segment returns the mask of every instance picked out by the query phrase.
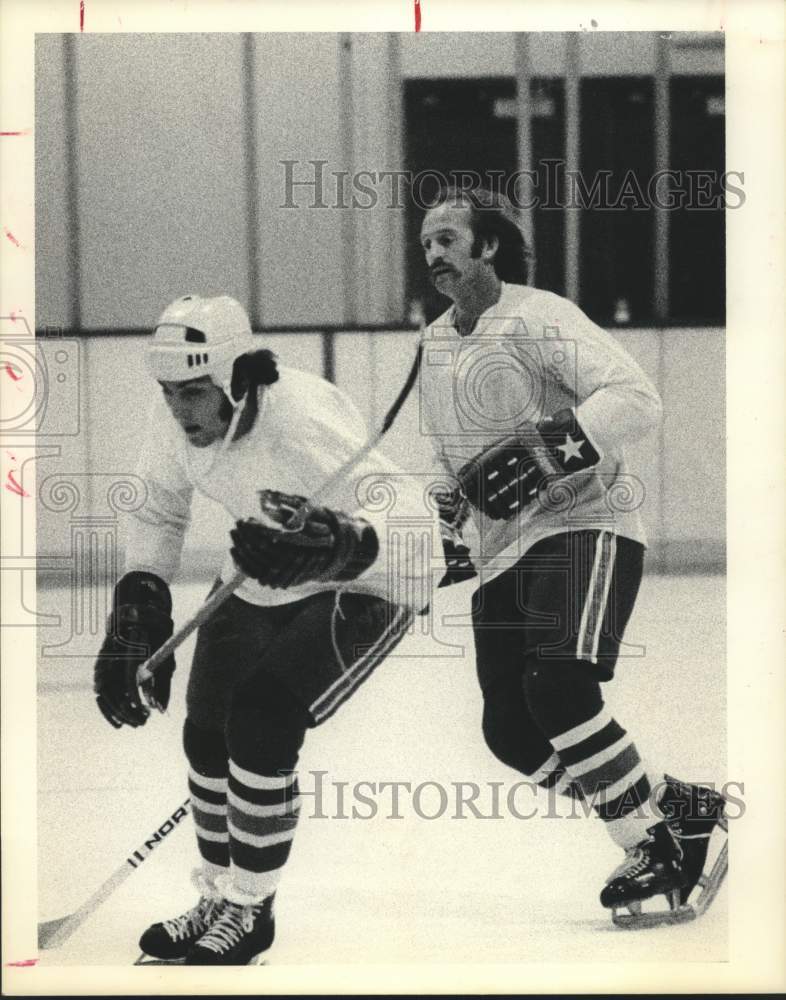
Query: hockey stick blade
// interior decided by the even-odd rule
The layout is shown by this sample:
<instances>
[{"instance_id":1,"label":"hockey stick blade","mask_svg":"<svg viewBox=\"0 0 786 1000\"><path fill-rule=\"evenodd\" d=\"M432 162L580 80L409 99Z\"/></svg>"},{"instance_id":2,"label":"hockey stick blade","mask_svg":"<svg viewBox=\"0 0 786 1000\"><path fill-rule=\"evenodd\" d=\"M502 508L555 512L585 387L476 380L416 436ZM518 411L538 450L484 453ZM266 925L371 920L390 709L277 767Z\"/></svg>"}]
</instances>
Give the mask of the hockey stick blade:
<instances>
[{"instance_id":1,"label":"hockey stick blade","mask_svg":"<svg viewBox=\"0 0 786 1000\"><path fill-rule=\"evenodd\" d=\"M41 951L58 947L70 938L78 929L98 908L150 855L154 849L180 822L188 813L190 802L189 797L147 840L133 852L113 874L73 913L60 918L39 923L38 928L38 946Z\"/></svg>"}]
</instances>

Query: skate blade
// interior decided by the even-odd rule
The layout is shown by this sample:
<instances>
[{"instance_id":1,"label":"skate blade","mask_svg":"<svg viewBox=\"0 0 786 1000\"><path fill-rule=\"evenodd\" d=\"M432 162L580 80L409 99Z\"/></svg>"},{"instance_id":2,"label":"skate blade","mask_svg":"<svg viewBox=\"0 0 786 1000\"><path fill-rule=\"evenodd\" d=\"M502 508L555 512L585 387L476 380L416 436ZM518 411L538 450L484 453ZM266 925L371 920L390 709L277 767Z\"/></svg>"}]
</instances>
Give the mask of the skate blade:
<instances>
[{"instance_id":1,"label":"skate blade","mask_svg":"<svg viewBox=\"0 0 786 1000\"><path fill-rule=\"evenodd\" d=\"M705 864L705 868L691 894L691 898L685 901L685 905L692 906L697 916L702 915L709 907L715 898L722 885L728 871L728 838L727 827L725 823L718 825L711 835L709 848Z\"/></svg>"},{"instance_id":2,"label":"skate blade","mask_svg":"<svg viewBox=\"0 0 786 1000\"><path fill-rule=\"evenodd\" d=\"M133 964L136 966L146 966L150 965L155 966L180 966L184 965L184 959L175 959L169 960L157 959L142 952L139 957Z\"/></svg>"},{"instance_id":3,"label":"skate blade","mask_svg":"<svg viewBox=\"0 0 786 1000\"><path fill-rule=\"evenodd\" d=\"M142 953L139 957L133 964L136 966L185 966L185 959L163 960L152 957ZM268 964L268 953L264 952L250 959L247 965L256 965L263 966Z\"/></svg>"},{"instance_id":4,"label":"skate blade","mask_svg":"<svg viewBox=\"0 0 786 1000\"><path fill-rule=\"evenodd\" d=\"M709 907L715 898L722 885L728 871L728 842L723 845L708 874L701 876L698 883L700 891L695 901L690 905L695 912L696 917L702 915Z\"/></svg>"},{"instance_id":5,"label":"skate blade","mask_svg":"<svg viewBox=\"0 0 786 1000\"><path fill-rule=\"evenodd\" d=\"M697 915L693 907L689 905L679 905L679 890L675 890L667 895L669 909L664 909L659 904L660 896L656 896L644 901L632 901L628 904L612 908L612 921L614 925L626 929L640 929L685 923L695 919ZM644 904L658 907L653 909L644 909Z\"/></svg>"},{"instance_id":6,"label":"skate blade","mask_svg":"<svg viewBox=\"0 0 786 1000\"><path fill-rule=\"evenodd\" d=\"M684 905L674 910L664 910L646 913L644 912L634 913L620 909L612 910L612 921L615 926L626 929L642 929L686 923L695 919L697 914L692 906Z\"/></svg>"}]
</instances>

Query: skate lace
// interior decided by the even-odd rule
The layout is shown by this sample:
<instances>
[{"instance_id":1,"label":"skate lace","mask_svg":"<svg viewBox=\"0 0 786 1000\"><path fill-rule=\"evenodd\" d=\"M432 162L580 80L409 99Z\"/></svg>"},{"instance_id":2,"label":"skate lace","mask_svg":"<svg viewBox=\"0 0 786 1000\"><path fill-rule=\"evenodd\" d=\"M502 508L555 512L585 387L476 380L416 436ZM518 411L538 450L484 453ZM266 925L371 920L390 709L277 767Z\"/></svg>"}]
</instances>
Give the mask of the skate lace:
<instances>
[{"instance_id":1,"label":"skate lace","mask_svg":"<svg viewBox=\"0 0 786 1000\"><path fill-rule=\"evenodd\" d=\"M206 898L202 898L195 906L186 913L172 920L164 921L164 928L174 942L194 935L199 936L208 929L213 914L217 905L217 901Z\"/></svg>"},{"instance_id":2,"label":"skate lace","mask_svg":"<svg viewBox=\"0 0 786 1000\"><path fill-rule=\"evenodd\" d=\"M250 933L253 929L256 916L261 912L261 905L254 905L242 906L228 902L223 912L208 931L199 941L199 946L220 954L235 945L245 933Z\"/></svg>"},{"instance_id":3,"label":"skate lace","mask_svg":"<svg viewBox=\"0 0 786 1000\"><path fill-rule=\"evenodd\" d=\"M631 848L627 849L624 861L619 866L612 874L609 879L610 881L618 877L636 875L645 870L647 865L647 858L645 853L639 845Z\"/></svg>"}]
</instances>

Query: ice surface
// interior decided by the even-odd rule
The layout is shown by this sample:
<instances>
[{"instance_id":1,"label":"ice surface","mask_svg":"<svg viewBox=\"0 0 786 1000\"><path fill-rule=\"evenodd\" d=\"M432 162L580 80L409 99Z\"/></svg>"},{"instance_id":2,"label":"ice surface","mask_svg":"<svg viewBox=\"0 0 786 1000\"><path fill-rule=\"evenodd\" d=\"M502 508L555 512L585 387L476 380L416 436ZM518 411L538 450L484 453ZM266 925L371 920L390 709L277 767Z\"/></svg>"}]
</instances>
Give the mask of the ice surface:
<instances>
[{"instance_id":1,"label":"ice surface","mask_svg":"<svg viewBox=\"0 0 786 1000\"><path fill-rule=\"evenodd\" d=\"M480 734L480 706L468 627L444 624L445 615L465 620L472 584L440 592L435 603L436 637L424 621L332 720L309 734L301 760L302 787L313 789L312 771L324 771L322 819L308 799L277 900L278 939L269 959L276 964L402 962L724 961L728 952L725 888L704 918L689 925L634 932L615 929L596 899L604 879L622 857L596 819L516 818L505 807L505 795L519 777L489 755ZM171 711L139 730L113 731L98 714L91 692L92 663L86 658L44 661L39 670L39 902L42 921L74 911L187 797L180 733L192 639L180 650ZM725 781L725 580L721 577L646 578L626 638L647 653L620 661L617 679L605 692L611 709L636 740L647 763L691 780ZM197 858L190 818L181 824L64 946L40 955L43 965L108 965L134 962L138 935L151 921L178 914L195 900L188 875ZM441 782L450 799L443 816L431 820L418 817L411 794L402 791L398 819L391 818L391 792L366 793L377 805L375 819L341 818L335 783L346 782L344 813L371 811L353 797L353 787L359 782ZM455 785L474 781L481 789L477 803L484 815L492 811L491 782L502 782L500 818L455 818ZM178 620L184 620L204 598L206 586L180 585L173 591ZM441 807L437 788L421 789L420 812L432 815ZM67 613L68 592L50 590L40 604ZM520 813L532 812L532 795L516 799Z\"/></svg>"}]
</instances>

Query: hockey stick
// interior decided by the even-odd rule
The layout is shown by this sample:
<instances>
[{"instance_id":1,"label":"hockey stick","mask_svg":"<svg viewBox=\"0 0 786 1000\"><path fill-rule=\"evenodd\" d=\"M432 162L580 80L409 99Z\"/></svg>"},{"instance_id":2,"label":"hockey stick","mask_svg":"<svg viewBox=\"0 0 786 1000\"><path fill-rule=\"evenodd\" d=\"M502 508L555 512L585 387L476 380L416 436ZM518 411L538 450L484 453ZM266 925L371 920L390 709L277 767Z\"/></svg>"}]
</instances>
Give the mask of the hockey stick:
<instances>
[{"instance_id":1,"label":"hockey stick","mask_svg":"<svg viewBox=\"0 0 786 1000\"><path fill-rule=\"evenodd\" d=\"M156 845L166 837L188 813L190 797L142 844L138 847L108 879L73 913L64 917L39 923L38 928L38 947L42 950L52 949L59 946L71 937L74 933L97 908L149 857Z\"/></svg>"},{"instance_id":2,"label":"hockey stick","mask_svg":"<svg viewBox=\"0 0 786 1000\"><path fill-rule=\"evenodd\" d=\"M205 602L192 617L137 669L137 683L141 684L151 679L155 670L201 625L209 619L214 613L240 586L247 577L242 571L237 571L230 580L222 584ZM422 359L422 347L421 343L405 383L386 415L379 430L374 436L323 483L309 499L312 503L323 499L344 476L360 462L376 447L392 425L416 381Z\"/></svg>"},{"instance_id":3,"label":"hockey stick","mask_svg":"<svg viewBox=\"0 0 786 1000\"><path fill-rule=\"evenodd\" d=\"M121 866L73 913L64 917L38 924L38 947L42 950L54 948L67 941L84 922L147 858L155 847L187 813L190 802L189 797L156 832L129 856ZM243 572L238 572L215 592L196 613L154 654L138 668L137 679L139 683L150 678L157 667L238 588L245 578ZM405 384L388 412L379 431L332 475L323 483L311 499L323 496L352 468L371 452L391 426L409 394L417 377L422 357L422 346L419 346L416 357Z\"/></svg>"}]
</instances>

